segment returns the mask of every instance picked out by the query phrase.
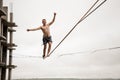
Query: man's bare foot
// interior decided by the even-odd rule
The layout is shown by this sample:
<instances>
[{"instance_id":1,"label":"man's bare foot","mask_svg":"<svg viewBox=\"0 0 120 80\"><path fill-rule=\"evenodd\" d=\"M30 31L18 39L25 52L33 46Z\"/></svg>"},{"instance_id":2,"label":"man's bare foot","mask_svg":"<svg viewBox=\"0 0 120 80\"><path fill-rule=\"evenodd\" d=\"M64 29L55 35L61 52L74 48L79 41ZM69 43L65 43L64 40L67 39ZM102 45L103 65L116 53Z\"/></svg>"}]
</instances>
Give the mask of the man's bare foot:
<instances>
[{"instance_id":1,"label":"man's bare foot","mask_svg":"<svg viewBox=\"0 0 120 80\"><path fill-rule=\"evenodd\" d=\"M47 58L45 57L47 56L43 55L43 59Z\"/></svg>"}]
</instances>

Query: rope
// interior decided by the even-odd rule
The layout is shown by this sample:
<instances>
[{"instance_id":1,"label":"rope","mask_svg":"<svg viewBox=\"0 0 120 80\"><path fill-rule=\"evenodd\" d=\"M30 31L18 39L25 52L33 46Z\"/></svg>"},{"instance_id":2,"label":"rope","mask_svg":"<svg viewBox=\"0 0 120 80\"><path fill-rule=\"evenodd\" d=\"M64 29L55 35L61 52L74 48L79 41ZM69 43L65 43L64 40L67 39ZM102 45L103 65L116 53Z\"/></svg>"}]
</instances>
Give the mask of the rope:
<instances>
[{"instance_id":1,"label":"rope","mask_svg":"<svg viewBox=\"0 0 120 80\"><path fill-rule=\"evenodd\" d=\"M18 55L13 55L14 58L43 58L40 56L34 56L26 55L16 54Z\"/></svg>"},{"instance_id":2,"label":"rope","mask_svg":"<svg viewBox=\"0 0 120 80\"><path fill-rule=\"evenodd\" d=\"M93 7L98 3L99 0L97 0L83 16L60 42L50 53L49 56L53 53L60 44L68 37L69 34L74 30L79 23L82 22L83 20L86 19L87 17L92 14L96 9L98 9L102 4L105 3L107 0L105 0L99 4L94 10ZM93 10L92 9L93 9ZM92 10L92 11L91 10ZM91 11L91 12L90 12Z\"/></svg>"},{"instance_id":3,"label":"rope","mask_svg":"<svg viewBox=\"0 0 120 80\"><path fill-rule=\"evenodd\" d=\"M81 54L90 53L90 54L102 51L110 50L108 51L113 50L120 49L120 47L110 47L112 48L108 48L98 49L85 51L81 51L69 53L67 53L59 55L57 56L60 57L72 55ZM34 56L26 55L22 55L17 53L17 55L13 55L14 58L43 58L40 56Z\"/></svg>"},{"instance_id":4,"label":"rope","mask_svg":"<svg viewBox=\"0 0 120 80\"><path fill-rule=\"evenodd\" d=\"M108 0L105 0L102 2L95 8L84 17L83 20L89 16L90 15L96 10L103 4Z\"/></svg>"},{"instance_id":5,"label":"rope","mask_svg":"<svg viewBox=\"0 0 120 80\"><path fill-rule=\"evenodd\" d=\"M114 47L110 48L98 49L90 51L77 52L70 53L62 54L57 57L60 57L70 55L80 54L81 52L81 54L86 53L92 53L90 54L102 51L111 50L113 50L120 49L120 47Z\"/></svg>"}]
</instances>

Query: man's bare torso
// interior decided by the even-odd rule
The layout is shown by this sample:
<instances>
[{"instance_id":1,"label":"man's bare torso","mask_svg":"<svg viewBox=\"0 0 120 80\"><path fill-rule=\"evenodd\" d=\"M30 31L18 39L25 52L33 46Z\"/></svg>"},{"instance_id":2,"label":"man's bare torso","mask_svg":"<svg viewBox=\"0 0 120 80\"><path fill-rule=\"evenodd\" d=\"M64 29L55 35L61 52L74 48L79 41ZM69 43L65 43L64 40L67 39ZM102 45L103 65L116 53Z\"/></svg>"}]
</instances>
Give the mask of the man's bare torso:
<instances>
[{"instance_id":1,"label":"man's bare torso","mask_svg":"<svg viewBox=\"0 0 120 80\"><path fill-rule=\"evenodd\" d=\"M49 37L50 35L50 30L49 25L44 25L46 26L41 26L41 29L43 33L44 38L45 37Z\"/></svg>"}]
</instances>

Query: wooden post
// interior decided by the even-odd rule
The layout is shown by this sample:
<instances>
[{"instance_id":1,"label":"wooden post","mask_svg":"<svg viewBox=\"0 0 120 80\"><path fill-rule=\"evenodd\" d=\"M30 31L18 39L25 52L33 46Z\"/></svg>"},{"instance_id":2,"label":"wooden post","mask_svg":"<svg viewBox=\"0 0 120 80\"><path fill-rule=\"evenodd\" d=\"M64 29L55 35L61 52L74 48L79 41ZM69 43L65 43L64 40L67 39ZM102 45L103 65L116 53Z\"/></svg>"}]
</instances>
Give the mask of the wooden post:
<instances>
[{"instance_id":1,"label":"wooden post","mask_svg":"<svg viewBox=\"0 0 120 80\"><path fill-rule=\"evenodd\" d=\"M2 62L2 58L1 47L1 40L0 42L0 62ZM1 35L1 16L0 18L0 37ZM0 0L0 10L2 6L2 3L1 5L2 0ZM1 71L1 68L0 70ZM0 72L0 73L1 73L2 72Z\"/></svg>"},{"instance_id":2,"label":"wooden post","mask_svg":"<svg viewBox=\"0 0 120 80\"><path fill-rule=\"evenodd\" d=\"M12 51L14 50L10 49L9 50L9 66L12 66ZM11 30L10 35L10 42L9 40L10 44L10 47L12 47L13 39L13 32ZM12 72L12 68L9 68L8 75L8 80L11 80ZM13 13L11 11L10 16L10 23L14 22L13 21ZM13 28L11 27L10 27L11 29Z\"/></svg>"},{"instance_id":3,"label":"wooden post","mask_svg":"<svg viewBox=\"0 0 120 80\"><path fill-rule=\"evenodd\" d=\"M7 17L6 12L7 14L8 8L7 7L3 7L3 0L0 0L0 80L6 80L6 68L7 54L7 48L3 43L7 44L7 24L3 22L3 19L2 19L4 15L4 19L7 23Z\"/></svg>"},{"instance_id":4,"label":"wooden post","mask_svg":"<svg viewBox=\"0 0 120 80\"><path fill-rule=\"evenodd\" d=\"M8 15L7 17L8 9L8 7L3 7L4 12L5 10L6 16L3 16L1 17L2 19L1 23L3 28L2 32L3 30L3 35L6 39L6 41L5 39L2 43L3 50L2 48L2 63L4 63L4 66L2 68L1 80L6 80L6 71L7 67L6 69L7 61L7 45L6 47L7 42L7 36L8 32L7 19Z\"/></svg>"},{"instance_id":5,"label":"wooden post","mask_svg":"<svg viewBox=\"0 0 120 80\"><path fill-rule=\"evenodd\" d=\"M0 42L0 63L2 63L2 58L1 45L1 40ZM0 37L1 35L1 16L0 18ZM1 80L1 76L2 72L1 74L2 68L0 66L0 80ZM0 10L2 6L1 2L2 4L2 0L0 0Z\"/></svg>"},{"instance_id":6,"label":"wooden post","mask_svg":"<svg viewBox=\"0 0 120 80\"><path fill-rule=\"evenodd\" d=\"M15 50L15 48L12 48L18 46L14 44L13 41L13 32L17 31L13 29L13 27L17 27L17 26L13 21L13 14L12 9L12 5L11 3L11 7L10 18L10 22L8 24L8 31L10 32L9 37L9 44L6 46L8 46L9 54L9 63L7 67L8 67L8 80L11 80L12 78L12 69L16 67L15 65L12 65L12 60L13 56L12 58L13 50Z\"/></svg>"},{"instance_id":7,"label":"wooden post","mask_svg":"<svg viewBox=\"0 0 120 80\"><path fill-rule=\"evenodd\" d=\"M3 0L0 0L0 9L2 9L3 4Z\"/></svg>"}]
</instances>

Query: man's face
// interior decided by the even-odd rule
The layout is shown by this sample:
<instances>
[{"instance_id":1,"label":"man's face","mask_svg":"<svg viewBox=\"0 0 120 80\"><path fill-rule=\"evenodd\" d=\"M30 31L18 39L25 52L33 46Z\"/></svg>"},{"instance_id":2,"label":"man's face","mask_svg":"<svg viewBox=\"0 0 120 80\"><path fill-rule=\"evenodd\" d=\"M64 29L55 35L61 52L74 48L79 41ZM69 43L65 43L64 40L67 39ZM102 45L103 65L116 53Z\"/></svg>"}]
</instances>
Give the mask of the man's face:
<instances>
[{"instance_id":1,"label":"man's face","mask_svg":"<svg viewBox=\"0 0 120 80\"><path fill-rule=\"evenodd\" d=\"M45 26L46 23L46 19L43 19L42 22Z\"/></svg>"}]
</instances>

